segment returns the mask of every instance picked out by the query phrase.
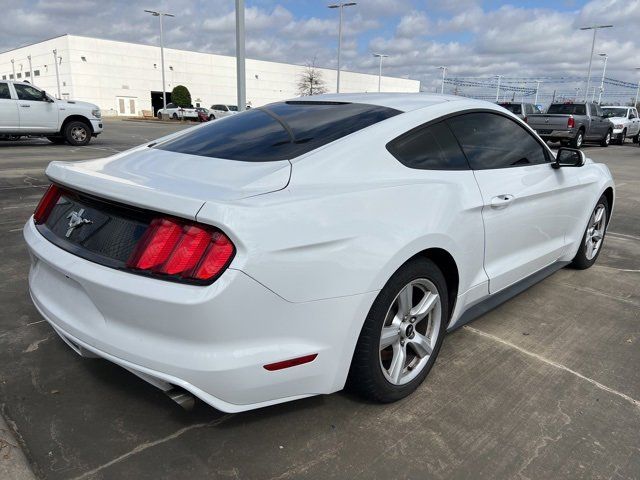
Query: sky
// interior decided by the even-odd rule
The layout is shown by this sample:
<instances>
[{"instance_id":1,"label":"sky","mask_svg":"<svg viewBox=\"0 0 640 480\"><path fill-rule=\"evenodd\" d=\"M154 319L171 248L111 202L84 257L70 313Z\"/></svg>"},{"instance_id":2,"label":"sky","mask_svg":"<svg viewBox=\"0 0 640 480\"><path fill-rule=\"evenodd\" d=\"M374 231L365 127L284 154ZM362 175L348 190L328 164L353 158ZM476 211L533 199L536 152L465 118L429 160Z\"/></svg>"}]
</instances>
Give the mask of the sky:
<instances>
[{"instance_id":1,"label":"sky","mask_svg":"<svg viewBox=\"0 0 640 480\"><path fill-rule=\"evenodd\" d=\"M565 76L586 76L591 45L591 32L578 30L581 26L610 23L615 27L599 31L595 53L608 53L607 76L631 82L640 80L640 27L640 0L549 0L510 2L488 0L359 0L357 5L344 9L342 60L344 70L378 74L378 62L371 53L380 52L390 56L384 60L384 74L421 80L424 91L433 91L439 87L441 76L439 66L446 65L449 77L490 77L495 76L535 78ZM161 9L177 15L165 21L165 46L175 48L233 55L235 50L234 0L0 0L0 52L66 33L151 44L158 43L158 22L143 9ZM328 1L304 0L246 0L246 50L249 58L336 67L338 9L327 9ZM594 55L594 79L599 83L603 63L601 57Z\"/></svg>"}]
</instances>

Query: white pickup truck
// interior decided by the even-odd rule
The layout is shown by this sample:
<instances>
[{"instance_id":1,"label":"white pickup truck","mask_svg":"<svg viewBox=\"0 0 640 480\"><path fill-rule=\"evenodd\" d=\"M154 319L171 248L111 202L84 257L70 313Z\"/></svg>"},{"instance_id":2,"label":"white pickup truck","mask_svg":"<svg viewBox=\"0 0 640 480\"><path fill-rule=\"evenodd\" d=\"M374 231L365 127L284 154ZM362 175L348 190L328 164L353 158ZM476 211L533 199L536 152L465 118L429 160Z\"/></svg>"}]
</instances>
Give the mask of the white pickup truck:
<instances>
[{"instance_id":1,"label":"white pickup truck","mask_svg":"<svg viewBox=\"0 0 640 480\"><path fill-rule=\"evenodd\" d=\"M613 137L618 144L623 144L626 138L631 137L633 142L638 143L640 135L640 118L638 118L638 112L635 107L623 106L602 106L604 116L610 120L613 125Z\"/></svg>"},{"instance_id":2,"label":"white pickup truck","mask_svg":"<svg viewBox=\"0 0 640 480\"><path fill-rule=\"evenodd\" d=\"M100 134L103 129L100 109L96 105L88 103L55 99L44 91L26 82L14 82L0 81L0 139L9 140L17 139L23 136L36 136L45 137L54 143L62 143L67 142L72 145L79 146L88 144L92 138Z\"/></svg>"}]
</instances>

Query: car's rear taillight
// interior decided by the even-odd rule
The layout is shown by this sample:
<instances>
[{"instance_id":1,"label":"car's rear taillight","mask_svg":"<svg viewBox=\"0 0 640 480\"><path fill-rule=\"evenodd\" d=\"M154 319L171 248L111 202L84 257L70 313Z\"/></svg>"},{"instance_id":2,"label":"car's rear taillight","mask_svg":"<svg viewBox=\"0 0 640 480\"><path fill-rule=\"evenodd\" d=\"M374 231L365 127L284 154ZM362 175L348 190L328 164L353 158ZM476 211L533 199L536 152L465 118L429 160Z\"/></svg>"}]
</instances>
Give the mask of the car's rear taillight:
<instances>
[{"instance_id":1,"label":"car's rear taillight","mask_svg":"<svg viewBox=\"0 0 640 480\"><path fill-rule=\"evenodd\" d=\"M133 269L163 276L170 276L179 280L195 281L201 283L209 283L219 276L229 264L235 253L235 247L226 235L213 227L180 220L173 218L157 218L152 221L127 262L127 267Z\"/></svg>"},{"instance_id":2,"label":"car's rear taillight","mask_svg":"<svg viewBox=\"0 0 640 480\"><path fill-rule=\"evenodd\" d=\"M575 126L575 120L573 116L569 116L567 123L567 128L574 128Z\"/></svg>"},{"instance_id":3,"label":"car's rear taillight","mask_svg":"<svg viewBox=\"0 0 640 480\"><path fill-rule=\"evenodd\" d=\"M36 224L41 224L45 222L62 194L62 189L55 185L51 184L41 199L34 213L34 220Z\"/></svg>"}]
</instances>

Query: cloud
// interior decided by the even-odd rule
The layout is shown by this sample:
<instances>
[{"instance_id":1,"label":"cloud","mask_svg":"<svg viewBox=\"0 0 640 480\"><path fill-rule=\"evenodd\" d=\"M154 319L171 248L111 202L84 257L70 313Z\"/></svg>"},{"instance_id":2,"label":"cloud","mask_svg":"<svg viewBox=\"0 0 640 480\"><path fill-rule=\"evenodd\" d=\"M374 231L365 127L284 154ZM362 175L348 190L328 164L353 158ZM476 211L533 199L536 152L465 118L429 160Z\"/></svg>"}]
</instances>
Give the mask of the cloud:
<instances>
[{"instance_id":1,"label":"cloud","mask_svg":"<svg viewBox=\"0 0 640 480\"><path fill-rule=\"evenodd\" d=\"M420 79L428 90L439 85L441 73L436 67L448 65L447 76L488 77L498 74L513 77L586 76L591 35L578 27L595 23L612 23L616 27L599 32L597 51L609 53L608 76L637 82L636 66L640 66L636 36L640 18L640 0L594 0L580 6L579 2L563 3L560 9L528 7L519 2L484 2L474 0L361 0L357 7L345 10L343 37L343 66L350 70L377 73L378 62L370 53L381 52L391 56L384 61L384 74ZM72 3L61 0L5 0L0 20L0 51L67 33L151 44L158 44L158 20L143 12L146 5L126 0L77 0ZM337 10L330 10L314 0L248 0L245 18L247 34L247 55L251 58L304 64L316 59L316 65L334 67L336 63L337 31ZM226 0L172 0L159 3L159 7L167 9L177 17L165 19L165 44L169 47L234 55L235 49L235 15L233 2ZM602 65L597 57L594 63L594 76L599 76Z\"/></svg>"}]
</instances>

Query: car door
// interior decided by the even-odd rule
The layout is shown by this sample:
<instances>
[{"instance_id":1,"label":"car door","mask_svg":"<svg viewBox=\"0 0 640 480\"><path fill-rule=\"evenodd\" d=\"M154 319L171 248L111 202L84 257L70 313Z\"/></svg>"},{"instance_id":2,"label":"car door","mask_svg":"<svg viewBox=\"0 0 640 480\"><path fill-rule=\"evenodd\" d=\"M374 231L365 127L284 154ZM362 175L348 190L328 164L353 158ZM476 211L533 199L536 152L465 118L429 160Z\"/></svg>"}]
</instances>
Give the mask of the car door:
<instances>
[{"instance_id":1,"label":"car door","mask_svg":"<svg viewBox=\"0 0 640 480\"><path fill-rule=\"evenodd\" d=\"M507 116L492 112L474 112L453 117L447 120L470 163L483 199L482 215L485 231L485 247L484 268L489 278L490 294L499 291L557 261L566 249L568 243L564 236L579 214L575 192L580 183L575 168L555 169L551 167L552 155L546 146L526 128Z\"/></svg>"},{"instance_id":2,"label":"car door","mask_svg":"<svg viewBox=\"0 0 640 480\"><path fill-rule=\"evenodd\" d=\"M0 82L0 133L15 132L19 130L19 118L17 101L12 96L11 90L8 83L4 82Z\"/></svg>"},{"instance_id":3,"label":"car door","mask_svg":"<svg viewBox=\"0 0 640 480\"><path fill-rule=\"evenodd\" d=\"M27 84L16 84L14 86L18 101L18 109L20 121L20 131L29 132L49 132L53 133L58 131L58 105L43 96L43 92L39 89Z\"/></svg>"},{"instance_id":4,"label":"car door","mask_svg":"<svg viewBox=\"0 0 640 480\"><path fill-rule=\"evenodd\" d=\"M598 105L593 103L588 104L591 117L592 129L592 133L591 138L597 139L601 139L605 136L607 132L611 127L611 123L608 119L603 117L603 113L601 109Z\"/></svg>"},{"instance_id":5,"label":"car door","mask_svg":"<svg viewBox=\"0 0 640 480\"><path fill-rule=\"evenodd\" d=\"M628 136L636 136L640 130L640 120L638 117L637 109L633 108L629 108L629 119Z\"/></svg>"}]
</instances>

